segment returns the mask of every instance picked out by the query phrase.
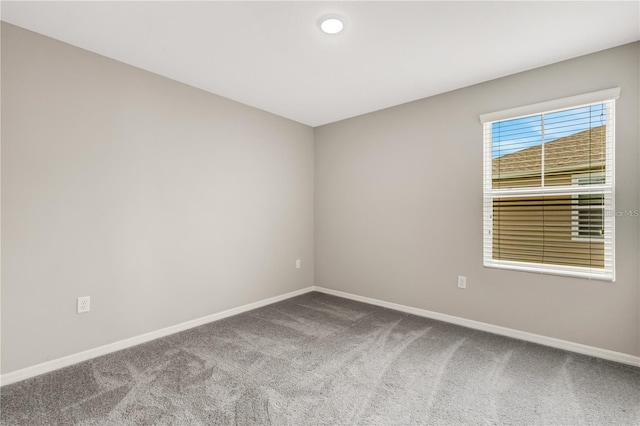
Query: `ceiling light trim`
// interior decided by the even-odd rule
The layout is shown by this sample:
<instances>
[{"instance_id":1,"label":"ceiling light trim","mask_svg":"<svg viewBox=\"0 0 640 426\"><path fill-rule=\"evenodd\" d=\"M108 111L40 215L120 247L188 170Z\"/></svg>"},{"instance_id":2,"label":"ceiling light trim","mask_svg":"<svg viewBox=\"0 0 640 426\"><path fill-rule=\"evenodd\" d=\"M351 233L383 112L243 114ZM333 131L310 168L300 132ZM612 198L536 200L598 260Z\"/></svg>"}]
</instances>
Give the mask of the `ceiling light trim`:
<instances>
[{"instance_id":1,"label":"ceiling light trim","mask_svg":"<svg viewBox=\"0 0 640 426\"><path fill-rule=\"evenodd\" d=\"M322 32L328 35L336 35L341 33L345 30L346 26L346 20L343 16L336 14L328 14L322 16L318 21L318 26Z\"/></svg>"}]
</instances>

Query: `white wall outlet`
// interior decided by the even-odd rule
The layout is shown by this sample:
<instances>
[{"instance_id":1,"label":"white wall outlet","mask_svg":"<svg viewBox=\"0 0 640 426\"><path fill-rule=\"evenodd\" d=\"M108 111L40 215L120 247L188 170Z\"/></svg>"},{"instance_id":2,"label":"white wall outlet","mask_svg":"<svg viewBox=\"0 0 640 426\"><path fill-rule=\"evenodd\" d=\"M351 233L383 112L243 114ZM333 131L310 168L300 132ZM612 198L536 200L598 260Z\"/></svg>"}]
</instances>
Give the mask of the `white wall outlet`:
<instances>
[{"instance_id":1,"label":"white wall outlet","mask_svg":"<svg viewBox=\"0 0 640 426\"><path fill-rule=\"evenodd\" d=\"M465 289L466 289L466 276L458 276L458 288Z\"/></svg>"},{"instance_id":2,"label":"white wall outlet","mask_svg":"<svg viewBox=\"0 0 640 426\"><path fill-rule=\"evenodd\" d=\"M85 313L90 311L90 296L85 296L83 297L78 297L77 302L77 312L78 314L83 313Z\"/></svg>"},{"instance_id":3,"label":"white wall outlet","mask_svg":"<svg viewBox=\"0 0 640 426\"><path fill-rule=\"evenodd\" d=\"M296 262L296 268L299 269L301 268L301 259L297 259Z\"/></svg>"}]
</instances>

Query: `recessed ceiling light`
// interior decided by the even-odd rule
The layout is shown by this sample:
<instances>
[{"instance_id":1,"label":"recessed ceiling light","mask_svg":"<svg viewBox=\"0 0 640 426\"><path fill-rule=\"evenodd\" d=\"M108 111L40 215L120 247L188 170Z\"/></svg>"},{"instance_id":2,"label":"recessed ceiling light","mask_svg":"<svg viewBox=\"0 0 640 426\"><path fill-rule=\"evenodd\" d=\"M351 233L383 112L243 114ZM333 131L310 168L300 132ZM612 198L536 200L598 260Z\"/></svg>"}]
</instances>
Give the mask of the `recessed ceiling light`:
<instances>
[{"instance_id":1,"label":"recessed ceiling light","mask_svg":"<svg viewBox=\"0 0 640 426\"><path fill-rule=\"evenodd\" d=\"M336 34L342 31L344 27L344 20L337 16L326 16L320 19L320 27L322 31L328 34Z\"/></svg>"}]
</instances>

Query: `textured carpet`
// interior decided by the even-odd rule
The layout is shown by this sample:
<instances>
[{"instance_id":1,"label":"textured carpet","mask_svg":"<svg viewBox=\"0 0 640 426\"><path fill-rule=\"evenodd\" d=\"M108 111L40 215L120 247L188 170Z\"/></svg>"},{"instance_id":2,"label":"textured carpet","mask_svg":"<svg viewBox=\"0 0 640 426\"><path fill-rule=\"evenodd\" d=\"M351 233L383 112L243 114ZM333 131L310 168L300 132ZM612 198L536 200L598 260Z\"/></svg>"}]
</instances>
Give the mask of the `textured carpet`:
<instances>
[{"instance_id":1,"label":"textured carpet","mask_svg":"<svg viewBox=\"0 0 640 426\"><path fill-rule=\"evenodd\" d=\"M640 369L634 368L318 293L309 293L301 296L1 388L1 420L2 425L299 425L402 425L423 424L446 425L473 424L526 425L640 425Z\"/></svg>"}]
</instances>

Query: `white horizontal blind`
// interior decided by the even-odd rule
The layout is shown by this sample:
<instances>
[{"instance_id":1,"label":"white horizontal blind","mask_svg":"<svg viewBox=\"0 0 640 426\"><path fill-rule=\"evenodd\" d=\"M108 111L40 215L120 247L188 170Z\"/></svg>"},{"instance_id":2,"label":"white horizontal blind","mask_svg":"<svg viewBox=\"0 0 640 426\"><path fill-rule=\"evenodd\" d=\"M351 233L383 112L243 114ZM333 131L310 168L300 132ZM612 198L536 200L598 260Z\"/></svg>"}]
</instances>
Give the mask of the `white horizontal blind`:
<instances>
[{"instance_id":1,"label":"white horizontal blind","mask_svg":"<svg viewBox=\"0 0 640 426\"><path fill-rule=\"evenodd\" d=\"M614 99L484 123L484 266L610 280L614 280Z\"/></svg>"}]
</instances>

